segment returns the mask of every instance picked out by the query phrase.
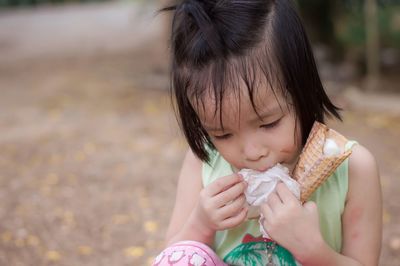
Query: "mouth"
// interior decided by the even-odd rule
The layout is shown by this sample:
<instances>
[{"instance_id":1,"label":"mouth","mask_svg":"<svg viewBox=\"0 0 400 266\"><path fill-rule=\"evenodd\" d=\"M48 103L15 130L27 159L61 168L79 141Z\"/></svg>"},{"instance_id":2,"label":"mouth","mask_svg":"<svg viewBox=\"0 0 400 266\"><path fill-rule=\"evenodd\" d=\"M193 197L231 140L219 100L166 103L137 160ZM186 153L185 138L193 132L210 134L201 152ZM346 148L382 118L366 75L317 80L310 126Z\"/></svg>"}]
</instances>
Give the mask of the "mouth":
<instances>
[{"instance_id":1,"label":"mouth","mask_svg":"<svg viewBox=\"0 0 400 266\"><path fill-rule=\"evenodd\" d=\"M275 165L277 164L275 164L271 166L272 165L270 165L260 168L256 168L255 170L259 172L265 172L270 169Z\"/></svg>"},{"instance_id":2,"label":"mouth","mask_svg":"<svg viewBox=\"0 0 400 266\"><path fill-rule=\"evenodd\" d=\"M278 163L273 163L275 164L271 164L265 165L261 167L253 167L249 165L247 167L243 167L239 169L233 166L232 165L232 170L235 172L237 172L243 169L251 169L258 172L265 172L269 170L278 164ZM281 164L283 165L283 163L279 163Z\"/></svg>"}]
</instances>

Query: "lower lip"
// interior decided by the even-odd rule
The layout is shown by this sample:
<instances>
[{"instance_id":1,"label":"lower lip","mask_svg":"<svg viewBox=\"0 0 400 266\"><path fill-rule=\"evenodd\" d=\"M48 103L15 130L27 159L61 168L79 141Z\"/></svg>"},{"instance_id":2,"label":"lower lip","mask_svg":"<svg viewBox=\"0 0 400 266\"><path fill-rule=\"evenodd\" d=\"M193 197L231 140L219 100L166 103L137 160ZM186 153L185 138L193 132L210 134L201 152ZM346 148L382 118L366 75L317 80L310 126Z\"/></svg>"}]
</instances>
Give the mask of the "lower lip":
<instances>
[{"instance_id":1,"label":"lower lip","mask_svg":"<svg viewBox=\"0 0 400 266\"><path fill-rule=\"evenodd\" d=\"M264 167L266 168L258 169L257 170L257 171L262 172L264 172L270 169L271 168L273 167Z\"/></svg>"}]
</instances>

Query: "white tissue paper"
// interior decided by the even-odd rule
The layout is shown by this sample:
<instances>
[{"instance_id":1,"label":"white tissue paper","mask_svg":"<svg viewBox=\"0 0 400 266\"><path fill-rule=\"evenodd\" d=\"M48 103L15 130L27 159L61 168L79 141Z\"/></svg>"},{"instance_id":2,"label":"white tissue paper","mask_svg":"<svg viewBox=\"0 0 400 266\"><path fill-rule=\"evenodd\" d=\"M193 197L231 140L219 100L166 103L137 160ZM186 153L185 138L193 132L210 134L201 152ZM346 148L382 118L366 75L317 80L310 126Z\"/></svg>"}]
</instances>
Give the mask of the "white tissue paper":
<instances>
[{"instance_id":1,"label":"white tissue paper","mask_svg":"<svg viewBox=\"0 0 400 266\"><path fill-rule=\"evenodd\" d=\"M283 182L288 188L296 197L298 199L300 199L300 186L295 180L291 178L289 174L289 170L285 167L278 163L278 164L268 170L264 172L259 172L254 170L248 169L243 169L239 171L239 174L243 176L244 179L248 184L245 195L247 202L250 206L260 206L263 202L267 201L268 197L275 189L278 183L279 182ZM268 234L267 234L262 225L264 218L261 213L259 221L260 226L260 230L265 238L269 238Z\"/></svg>"}]
</instances>

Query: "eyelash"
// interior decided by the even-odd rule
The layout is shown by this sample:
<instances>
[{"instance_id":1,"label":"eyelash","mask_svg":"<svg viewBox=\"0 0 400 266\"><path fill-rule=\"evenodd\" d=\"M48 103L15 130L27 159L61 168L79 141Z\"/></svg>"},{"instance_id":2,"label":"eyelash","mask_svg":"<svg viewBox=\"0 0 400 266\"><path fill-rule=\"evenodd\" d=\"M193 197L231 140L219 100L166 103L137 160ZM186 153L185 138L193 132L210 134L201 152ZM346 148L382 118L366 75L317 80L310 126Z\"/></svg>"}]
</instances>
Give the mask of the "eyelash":
<instances>
[{"instance_id":1,"label":"eyelash","mask_svg":"<svg viewBox=\"0 0 400 266\"><path fill-rule=\"evenodd\" d=\"M281 118L279 118L279 119L271 123L259 126L262 128L267 129L268 129L272 128L278 125L281 120ZM219 136L214 136L215 139L220 140L225 140L229 138L233 134L227 134Z\"/></svg>"},{"instance_id":2,"label":"eyelash","mask_svg":"<svg viewBox=\"0 0 400 266\"><path fill-rule=\"evenodd\" d=\"M232 135L230 134L226 134L224 135L218 136L214 136L215 139L219 140L223 140L227 139Z\"/></svg>"},{"instance_id":3,"label":"eyelash","mask_svg":"<svg viewBox=\"0 0 400 266\"><path fill-rule=\"evenodd\" d=\"M279 118L279 119L271 123L259 126L262 128L269 129L274 127L278 125L281 120L281 118Z\"/></svg>"}]
</instances>

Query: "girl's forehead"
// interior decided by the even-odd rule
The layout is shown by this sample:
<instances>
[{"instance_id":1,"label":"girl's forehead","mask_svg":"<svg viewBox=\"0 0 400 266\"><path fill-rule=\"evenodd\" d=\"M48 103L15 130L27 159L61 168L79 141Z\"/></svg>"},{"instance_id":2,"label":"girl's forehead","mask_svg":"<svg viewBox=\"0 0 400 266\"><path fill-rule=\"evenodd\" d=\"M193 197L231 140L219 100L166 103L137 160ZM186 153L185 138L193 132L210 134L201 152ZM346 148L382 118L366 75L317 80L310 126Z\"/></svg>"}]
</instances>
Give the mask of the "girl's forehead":
<instances>
[{"instance_id":1,"label":"girl's forehead","mask_svg":"<svg viewBox=\"0 0 400 266\"><path fill-rule=\"evenodd\" d=\"M234 90L230 92L225 91L221 103L212 92L206 92L199 104L195 105L196 112L198 113L200 120L204 123L218 123L222 121L228 123L237 121L242 117L254 116L261 112L265 113L266 112L284 108L286 104L285 100L278 90L275 91L267 87L262 87L255 89L252 93L252 98L251 98L247 89L243 88L239 90Z\"/></svg>"}]
</instances>

